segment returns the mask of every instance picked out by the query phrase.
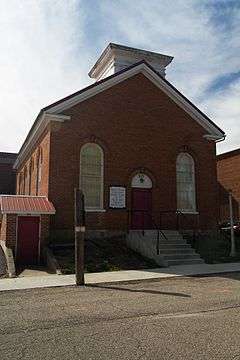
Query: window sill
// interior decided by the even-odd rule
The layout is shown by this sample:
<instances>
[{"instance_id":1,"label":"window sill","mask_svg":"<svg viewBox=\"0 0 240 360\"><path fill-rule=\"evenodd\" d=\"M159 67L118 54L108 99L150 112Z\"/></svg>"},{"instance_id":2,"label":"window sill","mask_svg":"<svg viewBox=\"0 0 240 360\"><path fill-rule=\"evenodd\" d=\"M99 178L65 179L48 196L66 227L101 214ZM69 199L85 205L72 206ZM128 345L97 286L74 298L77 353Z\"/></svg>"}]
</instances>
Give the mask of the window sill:
<instances>
[{"instance_id":1,"label":"window sill","mask_svg":"<svg viewBox=\"0 0 240 360\"><path fill-rule=\"evenodd\" d=\"M100 213L106 212L106 209L94 209L88 208L90 209L85 209L86 212L102 212Z\"/></svg>"}]
</instances>

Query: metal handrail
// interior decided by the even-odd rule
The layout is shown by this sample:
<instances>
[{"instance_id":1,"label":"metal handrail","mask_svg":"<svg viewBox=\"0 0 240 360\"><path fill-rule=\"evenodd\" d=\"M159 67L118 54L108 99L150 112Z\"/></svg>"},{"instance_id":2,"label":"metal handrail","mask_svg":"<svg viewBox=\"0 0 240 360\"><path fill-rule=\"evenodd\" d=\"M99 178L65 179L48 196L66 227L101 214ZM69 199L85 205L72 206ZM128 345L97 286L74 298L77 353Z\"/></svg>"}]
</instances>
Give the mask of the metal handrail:
<instances>
[{"instance_id":1,"label":"metal handrail","mask_svg":"<svg viewBox=\"0 0 240 360\"><path fill-rule=\"evenodd\" d=\"M128 232L129 230L130 222L130 218L129 214L135 213L138 212L144 213L151 218L152 225L157 231L157 242L156 246L157 254L161 253L160 252L160 233L164 239L168 240L167 236L165 234L161 229L162 225L162 216L165 214L171 214L171 213L176 215L176 221L177 221L176 225L176 229L181 232L180 225L180 221L181 217L187 219L189 223L189 219L187 215L180 210L165 210L150 212L146 210L128 210ZM159 214L159 226L157 225L154 216L153 218L153 213L155 213ZM142 233L144 237L145 231L145 217L143 216ZM196 226L193 226L193 231L194 239L196 236L196 230L197 232ZM199 213L198 216L198 225L197 225L199 228Z\"/></svg>"},{"instance_id":2,"label":"metal handrail","mask_svg":"<svg viewBox=\"0 0 240 360\"><path fill-rule=\"evenodd\" d=\"M163 239L168 240L166 235L164 233L157 225L152 215L149 211L145 210L128 210L128 214L130 213L134 213L139 212L144 214L150 217L151 221L152 224L157 232L157 240L156 247L157 255L161 254L160 253L160 233L165 238ZM143 215L143 226L142 231L143 237L145 234L145 219ZM128 222L130 222L129 220L129 216L128 218Z\"/></svg>"},{"instance_id":3,"label":"metal handrail","mask_svg":"<svg viewBox=\"0 0 240 360\"><path fill-rule=\"evenodd\" d=\"M178 214L183 217L183 218L188 219L188 218L185 213L181 212L183 211L178 210ZM193 239L195 243L196 235L196 231L197 231L195 227L195 225L192 229L193 233ZM199 212L198 214L198 224L197 226L199 231ZM179 223L178 226L179 228Z\"/></svg>"}]
</instances>

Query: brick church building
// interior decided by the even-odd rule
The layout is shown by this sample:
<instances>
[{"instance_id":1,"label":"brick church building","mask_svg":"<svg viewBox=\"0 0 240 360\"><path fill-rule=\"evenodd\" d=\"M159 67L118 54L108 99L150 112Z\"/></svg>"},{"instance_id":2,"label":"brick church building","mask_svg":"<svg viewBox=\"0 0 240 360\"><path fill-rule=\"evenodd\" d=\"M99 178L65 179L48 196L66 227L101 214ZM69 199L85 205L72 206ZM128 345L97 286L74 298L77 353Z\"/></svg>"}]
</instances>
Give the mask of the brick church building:
<instances>
[{"instance_id":1,"label":"brick church building","mask_svg":"<svg viewBox=\"0 0 240 360\"><path fill-rule=\"evenodd\" d=\"M223 140L225 136L224 132L171 84L165 77L166 68L172 61L174 57L110 43L88 74L95 83L44 108L40 111L20 150L14 166L17 173L16 193L19 195L44 196L53 204L56 211L55 215L51 216L50 233L52 237L64 236L69 237L73 236L74 213L74 188L80 187L85 193L87 229L105 231L150 228L155 224L163 228L170 228L175 226L177 210L182 213L188 226L197 226L201 229L212 229L216 227L218 215L218 193L216 169L216 142Z\"/></svg>"}]
</instances>

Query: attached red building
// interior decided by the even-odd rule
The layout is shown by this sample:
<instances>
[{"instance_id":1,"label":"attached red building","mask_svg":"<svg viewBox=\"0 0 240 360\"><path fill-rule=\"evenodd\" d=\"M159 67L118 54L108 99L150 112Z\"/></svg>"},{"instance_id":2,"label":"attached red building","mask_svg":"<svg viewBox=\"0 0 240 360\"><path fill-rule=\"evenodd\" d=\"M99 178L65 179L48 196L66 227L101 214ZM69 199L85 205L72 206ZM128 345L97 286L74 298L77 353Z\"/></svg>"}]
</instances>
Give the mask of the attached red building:
<instances>
[{"instance_id":1,"label":"attached red building","mask_svg":"<svg viewBox=\"0 0 240 360\"><path fill-rule=\"evenodd\" d=\"M25 264L34 264L39 263L44 246L49 235L49 216L55 214L55 209L51 202L44 196L10 195L0 195L0 244L5 254L7 261L8 273L15 276L15 268L13 258L13 256L18 263ZM14 256L12 254L13 251Z\"/></svg>"},{"instance_id":2,"label":"attached red building","mask_svg":"<svg viewBox=\"0 0 240 360\"><path fill-rule=\"evenodd\" d=\"M240 149L236 149L231 151L221 154L217 156L217 170L218 180L220 184L220 212L222 218L229 219L229 211L228 194L231 189L234 201L234 211L235 219L239 217L240 192Z\"/></svg>"}]
</instances>

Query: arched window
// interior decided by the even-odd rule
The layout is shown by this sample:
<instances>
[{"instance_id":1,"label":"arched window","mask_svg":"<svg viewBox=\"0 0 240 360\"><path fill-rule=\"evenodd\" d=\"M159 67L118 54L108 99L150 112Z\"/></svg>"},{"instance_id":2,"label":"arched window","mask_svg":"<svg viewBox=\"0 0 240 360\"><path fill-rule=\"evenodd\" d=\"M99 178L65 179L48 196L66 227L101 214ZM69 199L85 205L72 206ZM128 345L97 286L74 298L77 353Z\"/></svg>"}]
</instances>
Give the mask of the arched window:
<instances>
[{"instance_id":1,"label":"arched window","mask_svg":"<svg viewBox=\"0 0 240 360\"><path fill-rule=\"evenodd\" d=\"M81 148L80 157L80 186L85 196L85 205L87 209L103 209L103 170L104 158L103 151L100 146L94 143L90 143L85 145Z\"/></svg>"},{"instance_id":2,"label":"arched window","mask_svg":"<svg viewBox=\"0 0 240 360\"><path fill-rule=\"evenodd\" d=\"M34 162L33 158L31 158L29 166L29 192L28 190L29 195L31 195L32 179L32 175L34 167Z\"/></svg>"},{"instance_id":3,"label":"arched window","mask_svg":"<svg viewBox=\"0 0 240 360\"><path fill-rule=\"evenodd\" d=\"M139 173L138 173L132 178L131 185L132 188L146 188L151 189L152 187L152 181L149 176L141 172Z\"/></svg>"},{"instance_id":4,"label":"arched window","mask_svg":"<svg viewBox=\"0 0 240 360\"><path fill-rule=\"evenodd\" d=\"M28 173L27 172L27 167L25 166L23 173L23 193L25 196L26 192L27 178Z\"/></svg>"},{"instance_id":5,"label":"arched window","mask_svg":"<svg viewBox=\"0 0 240 360\"><path fill-rule=\"evenodd\" d=\"M188 212L196 212L196 205L195 182L195 170L194 161L191 155L187 153L180 153L177 158L176 168L177 186L177 209L181 211Z\"/></svg>"},{"instance_id":6,"label":"arched window","mask_svg":"<svg viewBox=\"0 0 240 360\"><path fill-rule=\"evenodd\" d=\"M19 173L19 177L18 190L18 194L22 194L22 187L23 177L22 173Z\"/></svg>"},{"instance_id":7,"label":"arched window","mask_svg":"<svg viewBox=\"0 0 240 360\"><path fill-rule=\"evenodd\" d=\"M36 188L36 195L40 194L39 193L39 190L42 177L42 163L43 157L42 150L43 149L39 148L37 158L37 171Z\"/></svg>"}]
</instances>

